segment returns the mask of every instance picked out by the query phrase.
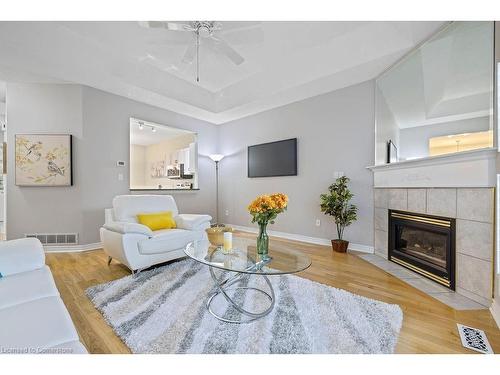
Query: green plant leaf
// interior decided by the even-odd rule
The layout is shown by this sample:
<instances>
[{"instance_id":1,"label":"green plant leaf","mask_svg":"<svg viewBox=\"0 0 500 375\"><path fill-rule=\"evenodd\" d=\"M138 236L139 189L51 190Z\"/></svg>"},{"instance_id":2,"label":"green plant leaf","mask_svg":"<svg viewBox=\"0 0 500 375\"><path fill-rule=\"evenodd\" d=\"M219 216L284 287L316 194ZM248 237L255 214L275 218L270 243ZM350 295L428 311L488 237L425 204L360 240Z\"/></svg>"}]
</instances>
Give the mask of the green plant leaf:
<instances>
[{"instance_id":1,"label":"green plant leaf","mask_svg":"<svg viewBox=\"0 0 500 375\"><path fill-rule=\"evenodd\" d=\"M342 240L343 233L345 228L357 220L357 207L349 202L354 196L348 187L350 180L347 176L343 176L339 178L332 184L328 188L328 194L320 194L320 210L326 215L332 216L336 225L338 238Z\"/></svg>"}]
</instances>

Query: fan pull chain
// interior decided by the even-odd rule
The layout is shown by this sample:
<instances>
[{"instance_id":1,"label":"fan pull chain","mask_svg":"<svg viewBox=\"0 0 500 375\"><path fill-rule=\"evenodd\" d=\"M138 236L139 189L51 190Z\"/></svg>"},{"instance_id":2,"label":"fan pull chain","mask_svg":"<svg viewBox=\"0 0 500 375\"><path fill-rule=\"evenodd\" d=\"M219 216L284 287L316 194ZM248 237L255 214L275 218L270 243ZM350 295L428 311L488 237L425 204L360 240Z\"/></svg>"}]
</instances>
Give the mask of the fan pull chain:
<instances>
[{"instance_id":1,"label":"fan pull chain","mask_svg":"<svg viewBox=\"0 0 500 375\"><path fill-rule=\"evenodd\" d=\"M196 36L197 34L196 43L197 43L196 48L197 63L196 70L196 81L199 82L199 31L197 31Z\"/></svg>"}]
</instances>

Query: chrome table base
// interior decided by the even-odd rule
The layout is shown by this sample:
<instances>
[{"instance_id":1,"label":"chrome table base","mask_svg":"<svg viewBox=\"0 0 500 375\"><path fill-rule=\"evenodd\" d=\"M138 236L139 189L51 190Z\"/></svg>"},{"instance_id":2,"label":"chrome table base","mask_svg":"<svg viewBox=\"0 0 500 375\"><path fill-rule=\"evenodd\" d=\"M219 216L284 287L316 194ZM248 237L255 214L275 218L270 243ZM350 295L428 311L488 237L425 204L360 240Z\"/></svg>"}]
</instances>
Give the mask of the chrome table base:
<instances>
[{"instance_id":1,"label":"chrome table base","mask_svg":"<svg viewBox=\"0 0 500 375\"><path fill-rule=\"evenodd\" d=\"M213 267L209 267L210 273L216 287L216 291L208 298L206 305L207 309L214 317L223 322L239 324L245 323L249 323L264 317L270 313L273 309L275 304L275 294L271 283L266 275L258 273L249 274L249 276L263 277L269 288L269 293L263 290L255 287L250 287L246 286L242 287L231 287L241 281L241 279L244 273L238 273L221 281L215 275ZM234 299L229 296L228 292L237 290L252 290L260 293L267 297L270 303L270 304L264 311L258 312L253 312L243 308L243 306L235 302ZM242 320L237 320L229 319L219 315L212 310L212 303L217 296L222 295L230 305L242 315ZM256 266L252 266L251 268L256 268Z\"/></svg>"}]
</instances>

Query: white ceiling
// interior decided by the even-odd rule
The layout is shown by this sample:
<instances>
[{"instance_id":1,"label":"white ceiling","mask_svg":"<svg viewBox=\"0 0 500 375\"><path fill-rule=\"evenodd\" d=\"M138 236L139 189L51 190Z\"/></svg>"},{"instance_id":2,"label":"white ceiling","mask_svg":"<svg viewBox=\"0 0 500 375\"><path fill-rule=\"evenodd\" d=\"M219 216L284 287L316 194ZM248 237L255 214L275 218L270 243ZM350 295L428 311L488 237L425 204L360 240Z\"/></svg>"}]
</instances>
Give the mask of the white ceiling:
<instances>
[{"instance_id":1,"label":"white ceiling","mask_svg":"<svg viewBox=\"0 0 500 375\"><path fill-rule=\"evenodd\" d=\"M170 139L189 134L195 134L195 133L188 131L159 124L138 119L130 118L130 144L145 146L158 143ZM142 123L142 130L140 124ZM156 130L153 132L153 128Z\"/></svg>"},{"instance_id":2,"label":"white ceiling","mask_svg":"<svg viewBox=\"0 0 500 375\"><path fill-rule=\"evenodd\" d=\"M215 53L202 43L200 47L200 83L195 83L195 65L181 62L187 47L195 41L190 33L141 28L137 22L0 22L0 79L7 81L42 82L71 82L90 86L214 123L219 124L374 78L403 55L442 26L445 22L221 22L223 29L216 34L231 44L245 59L243 64L236 66L224 56Z\"/></svg>"},{"instance_id":3,"label":"white ceiling","mask_svg":"<svg viewBox=\"0 0 500 375\"><path fill-rule=\"evenodd\" d=\"M480 117L489 116L491 111L493 84L493 22L454 22L377 80L377 84L396 122L401 129Z\"/></svg>"}]
</instances>

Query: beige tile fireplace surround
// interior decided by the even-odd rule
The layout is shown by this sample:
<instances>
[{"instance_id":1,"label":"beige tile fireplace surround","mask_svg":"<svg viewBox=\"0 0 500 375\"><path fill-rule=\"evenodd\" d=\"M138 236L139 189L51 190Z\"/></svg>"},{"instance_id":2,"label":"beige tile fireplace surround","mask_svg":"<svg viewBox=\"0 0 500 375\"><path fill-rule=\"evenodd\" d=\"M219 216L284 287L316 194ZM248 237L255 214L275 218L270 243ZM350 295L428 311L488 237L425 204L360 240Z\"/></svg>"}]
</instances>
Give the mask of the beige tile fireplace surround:
<instances>
[{"instance_id":1,"label":"beige tile fireplace surround","mask_svg":"<svg viewBox=\"0 0 500 375\"><path fill-rule=\"evenodd\" d=\"M496 162L498 153L496 147L480 150L476 150L368 167L373 172L374 180L374 241L375 253L366 257L367 260L444 303L457 309L489 308L492 302L494 257ZM439 284L388 260L389 210L398 210L418 214L433 215L455 219L455 292Z\"/></svg>"},{"instance_id":2,"label":"beige tile fireplace surround","mask_svg":"<svg viewBox=\"0 0 500 375\"><path fill-rule=\"evenodd\" d=\"M480 304L486 308L490 306L492 298L494 222L494 188L374 188L374 196L375 256L366 259L420 289L427 293L456 308L478 308ZM443 216L456 219L456 293L438 285L429 280L401 268L397 265L383 260L388 258L388 210L398 210L431 215Z\"/></svg>"}]
</instances>

